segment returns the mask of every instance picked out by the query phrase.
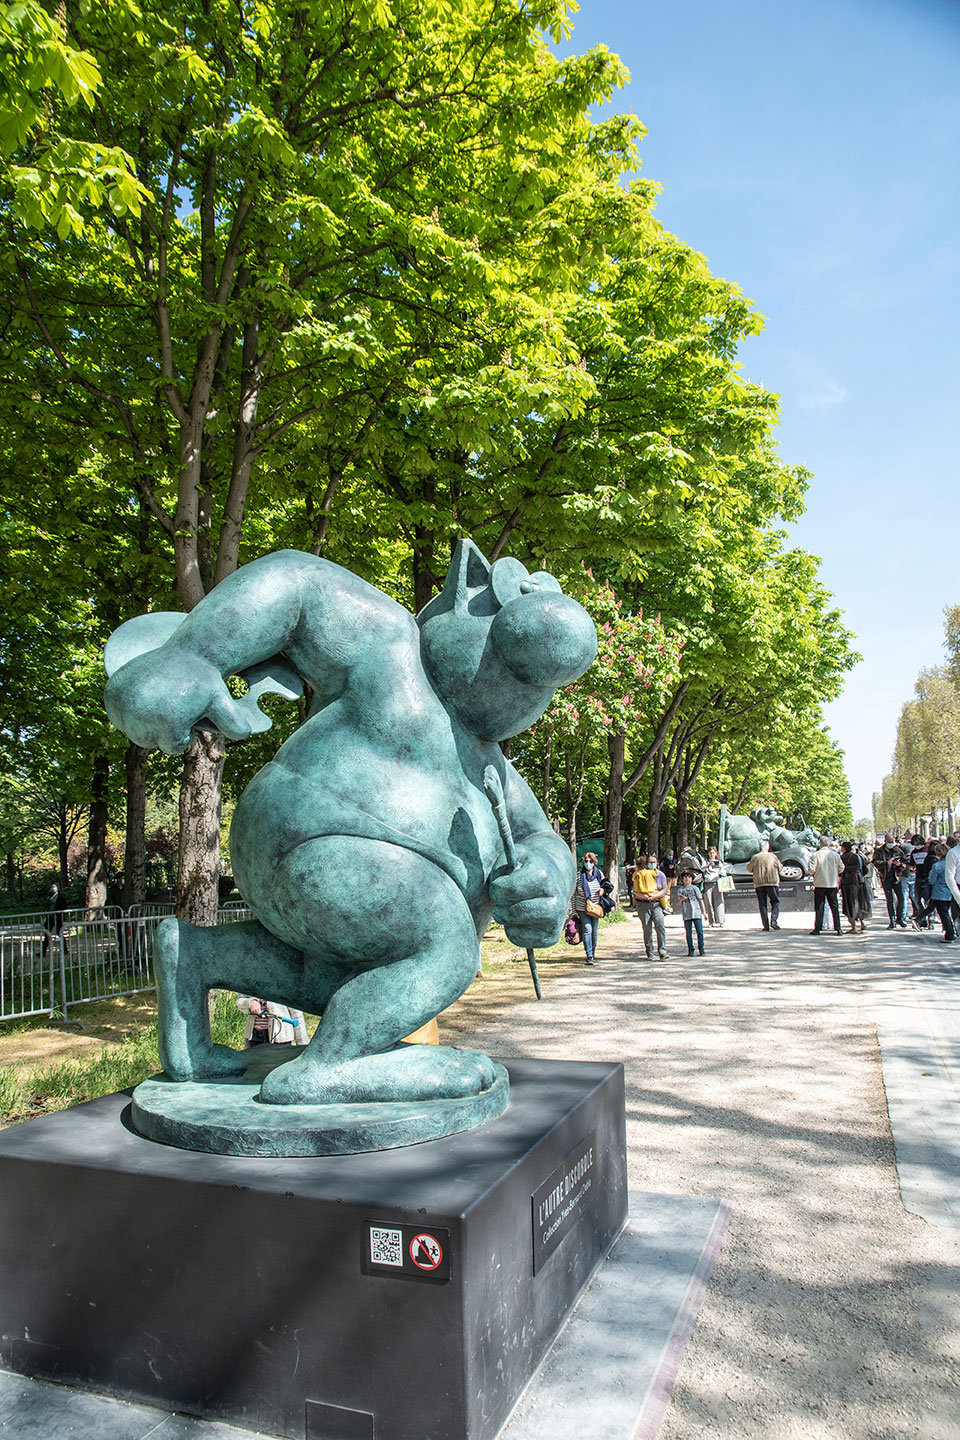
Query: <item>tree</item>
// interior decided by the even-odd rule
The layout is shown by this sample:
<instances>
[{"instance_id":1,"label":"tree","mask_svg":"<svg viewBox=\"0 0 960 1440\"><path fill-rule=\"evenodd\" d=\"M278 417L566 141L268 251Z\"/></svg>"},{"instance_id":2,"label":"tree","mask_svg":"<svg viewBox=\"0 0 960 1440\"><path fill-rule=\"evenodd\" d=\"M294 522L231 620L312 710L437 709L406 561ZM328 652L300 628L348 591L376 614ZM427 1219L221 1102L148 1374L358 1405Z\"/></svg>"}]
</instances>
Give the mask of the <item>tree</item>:
<instances>
[{"instance_id":1,"label":"tree","mask_svg":"<svg viewBox=\"0 0 960 1440\"><path fill-rule=\"evenodd\" d=\"M102 82L95 58L68 43L64 6L53 16L36 0L16 0L0 4L0 194L17 222L39 230L52 225L62 239L84 229L84 213L107 204L116 215L138 216L142 192L130 157L120 148L66 134L61 122L78 104L91 111Z\"/></svg>"},{"instance_id":2,"label":"tree","mask_svg":"<svg viewBox=\"0 0 960 1440\"><path fill-rule=\"evenodd\" d=\"M608 584L585 572L566 582L565 589L583 604L597 625L598 651L594 664L579 681L558 694L541 720L511 754L535 791L541 795L546 811L565 815L571 850L576 853L577 820L588 773L604 792L604 862L608 876L616 885L623 777L628 734L637 749L649 741L649 717L662 709L664 695L673 688L683 642L666 628L660 618L630 613ZM559 774L560 799L551 802L551 779Z\"/></svg>"},{"instance_id":3,"label":"tree","mask_svg":"<svg viewBox=\"0 0 960 1440\"><path fill-rule=\"evenodd\" d=\"M93 58L102 78L80 138L132 154L143 198L138 219L108 210L55 245L14 225L6 260L17 276L11 330L30 354L14 404L31 424L55 393L61 417L125 478L174 552L177 593L188 610L237 565L256 475L264 479L263 504L305 454L325 454L329 467L318 488L304 487L315 517L315 544L324 544L341 479L369 445L375 421L403 439L404 469L395 481L416 541L416 496L406 482L433 440L419 437L406 397L438 395L442 445L472 443L477 387L457 406L464 357L495 408L509 389L513 409L579 396L585 385L563 329L550 315L551 276L566 286L575 248L558 216L581 213L600 170L630 147L631 121L591 128L585 108L607 97L623 71L609 51L558 63L540 35L565 26L564 0L496 4L362 0L357 4L165 3L67 8L72 46ZM180 888L183 914L198 921L213 917L222 738L200 735L184 760ZM524 385L491 357L506 342L524 369ZM378 453L385 476L396 453L381 426Z\"/></svg>"},{"instance_id":4,"label":"tree","mask_svg":"<svg viewBox=\"0 0 960 1440\"><path fill-rule=\"evenodd\" d=\"M727 739L746 774L756 763L750 757L755 735L768 736L797 718L818 716L821 703L839 692L843 674L857 659L850 647L850 634L817 576L815 559L801 550L781 551L778 535L759 528L742 533L737 543L714 556L699 618L687 610L681 623L685 640L682 674L687 686L665 730L663 745L655 757L647 809L648 848L657 853L660 845L660 814L673 785L677 791L678 819L683 827L692 789L715 745ZM685 599L679 585L672 604ZM746 778L738 788L749 789Z\"/></svg>"}]
</instances>

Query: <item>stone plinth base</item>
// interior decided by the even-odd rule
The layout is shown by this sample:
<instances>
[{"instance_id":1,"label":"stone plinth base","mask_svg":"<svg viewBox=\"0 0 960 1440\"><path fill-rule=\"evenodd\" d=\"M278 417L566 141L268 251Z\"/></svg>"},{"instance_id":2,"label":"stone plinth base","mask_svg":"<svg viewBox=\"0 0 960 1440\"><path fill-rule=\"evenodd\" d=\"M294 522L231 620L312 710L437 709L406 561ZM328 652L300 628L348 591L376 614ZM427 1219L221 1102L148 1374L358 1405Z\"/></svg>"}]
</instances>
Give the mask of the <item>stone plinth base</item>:
<instances>
[{"instance_id":1,"label":"stone plinth base","mask_svg":"<svg viewBox=\"0 0 960 1440\"><path fill-rule=\"evenodd\" d=\"M0 1132L0 1366L298 1440L493 1440L588 1278L621 1230L627 1207L622 1067L613 1064L510 1061L511 1104L500 1118L469 1132L402 1149L320 1158L244 1158L182 1151L144 1139L123 1124L129 1096L109 1097Z\"/></svg>"}]
</instances>

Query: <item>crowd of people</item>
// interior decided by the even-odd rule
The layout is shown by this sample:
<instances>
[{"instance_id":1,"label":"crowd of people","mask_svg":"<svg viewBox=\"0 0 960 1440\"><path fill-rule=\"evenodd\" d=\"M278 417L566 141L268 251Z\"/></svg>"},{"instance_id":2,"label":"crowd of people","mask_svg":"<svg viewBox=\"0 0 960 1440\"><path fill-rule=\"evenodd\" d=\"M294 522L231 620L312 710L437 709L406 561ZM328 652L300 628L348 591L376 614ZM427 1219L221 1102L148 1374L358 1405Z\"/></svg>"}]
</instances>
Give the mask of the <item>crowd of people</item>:
<instances>
[{"instance_id":1,"label":"crowd of people","mask_svg":"<svg viewBox=\"0 0 960 1440\"><path fill-rule=\"evenodd\" d=\"M725 886L732 886L730 867L720 861L716 847L711 847L705 864L685 868L669 850L661 861L656 855L640 854L626 873L628 889L637 915L641 923L646 959L652 959L655 947L658 958L667 959L665 917L679 905L684 925L688 955L704 954L704 919L709 927L725 925L723 894ZM599 919L614 906L613 885L604 875L593 852L586 852L580 868L572 902L573 915L568 923L567 938L573 943L583 943L588 966L595 964Z\"/></svg>"},{"instance_id":2,"label":"crowd of people","mask_svg":"<svg viewBox=\"0 0 960 1440\"><path fill-rule=\"evenodd\" d=\"M942 944L960 942L960 835L926 839L920 835L898 837L888 831L876 845L822 836L812 862L814 910L813 935L844 933L842 921L847 920L847 934L864 933L876 901L885 900L888 929L929 929L939 920ZM660 860L654 855L640 855L627 872L628 891L641 924L646 958L667 958L665 917L680 905L688 955L704 954L704 920L709 927L725 925L724 893L733 888L732 867L720 860L716 847L710 847L705 862L687 866L670 851ZM577 940L583 940L588 965L596 963L599 918L613 906L613 885L603 874L593 853L586 854L580 870L573 902ZM757 852L745 865L752 879L763 930L779 930L781 862L763 839Z\"/></svg>"},{"instance_id":3,"label":"crowd of people","mask_svg":"<svg viewBox=\"0 0 960 1440\"><path fill-rule=\"evenodd\" d=\"M875 845L823 836L813 858L814 927L811 934L843 933L841 917L848 922L848 934L864 933L875 900L884 899L888 918L887 929L929 929L935 915L943 928L942 943L953 944L957 938L960 915L960 836L951 834L944 840L913 835L900 838L889 832ZM758 852L746 863L753 880L763 929L779 929L779 891L781 864L764 839Z\"/></svg>"},{"instance_id":4,"label":"crowd of people","mask_svg":"<svg viewBox=\"0 0 960 1440\"><path fill-rule=\"evenodd\" d=\"M921 930L929 928L935 913L943 930L942 943L953 944L957 938L957 925L960 913L960 834L950 834L944 839L933 838L926 840L919 834L898 839L888 831L873 853L873 863L886 900L889 929L908 928L907 904L910 908L910 924Z\"/></svg>"}]
</instances>

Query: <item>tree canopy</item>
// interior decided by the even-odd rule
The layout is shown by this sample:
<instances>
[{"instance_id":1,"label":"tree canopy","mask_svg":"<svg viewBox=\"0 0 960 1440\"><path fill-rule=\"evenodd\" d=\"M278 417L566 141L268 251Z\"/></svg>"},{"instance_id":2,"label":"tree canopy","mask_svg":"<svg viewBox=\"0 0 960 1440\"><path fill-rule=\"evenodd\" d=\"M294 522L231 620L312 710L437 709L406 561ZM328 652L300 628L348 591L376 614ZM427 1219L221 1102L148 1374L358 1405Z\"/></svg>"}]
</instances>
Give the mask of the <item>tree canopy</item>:
<instances>
[{"instance_id":1,"label":"tree canopy","mask_svg":"<svg viewBox=\"0 0 960 1440\"><path fill-rule=\"evenodd\" d=\"M601 659L514 750L556 823L575 836L578 814L617 833L624 808L658 826L665 805L675 821L770 777L825 811L838 806L837 753L819 729L820 709L853 659L849 636L807 553L786 547L779 525L800 513L809 474L776 453L777 396L742 377L737 350L763 323L749 300L655 218L656 185L638 174L643 128L634 117L589 118L625 78L621 61L604 46L560 61L550 43L570 30L568 0L336 0L298 5L261 0L112 0L109 5L0 4L0 154L4 479L0 515L19 576L7 595L0 642L4 743L24 774L51 721L40 694L64 696L82 650L84 677L94 677L104 635L134 612L195 605L241 561L295 544L343 563L417 610L436 592L457 537L470 533L491 560L508 553L555 574L584 599L601 624ZM221 775L230 799L271 742L225 753L222 737L204 735L187 755L181 793L198 826L181 849L181 888L202 920L215 892ZM81 733L55 741L89 776L120 775L118 745L86 699ZM126 751L126 784L143 790L145 757ZM789 769L800 734L812 757L804 777ZM277 708L280 736L306 714ZM172 783L169 763L149 761L156 784Z\"/></svg>"}]
</instances>

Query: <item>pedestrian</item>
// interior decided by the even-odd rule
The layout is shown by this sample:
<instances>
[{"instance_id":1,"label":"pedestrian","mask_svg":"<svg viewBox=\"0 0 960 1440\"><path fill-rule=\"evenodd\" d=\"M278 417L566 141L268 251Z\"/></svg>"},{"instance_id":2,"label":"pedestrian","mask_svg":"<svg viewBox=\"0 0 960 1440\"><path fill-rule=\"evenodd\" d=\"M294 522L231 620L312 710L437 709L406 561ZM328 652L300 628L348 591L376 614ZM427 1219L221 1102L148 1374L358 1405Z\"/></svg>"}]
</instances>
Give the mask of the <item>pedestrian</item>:
<instances>
[{"instance_id":1,"label":"pedestrian","mask_svg":"<svg viewBox=\"0 0 960 1440\"><path fill-rule=\"evenodd\" d=\"M932 903L936 909L944 932L941 943L952 944L957 937L951 913L951 890L946 879L947 858L949 853L946 845L938 841L933 845L934 861L929 873L929 879Z\"/></svg>"},{"instance_id":2,"label":"pedestrian","mask_svg":"<svg viewBox=\"0 0 960 1440\"><path fill-rule=\"evenodd\" d=\"M47 906L43 923L44 935L41 951L41 955L44 959L48 952L51 940L55 934L58 939L62 936L63 924L63 913L68 907L67 898L61 893L57 882L51 882Z\"/></svg>"},{"instance_id":3,"label":"pedestrian","mask_svg":"<svg viewBox=\"0 0 960 1440\"><path fill-rule=\"evenodd\" d=\"M779 859L769 848L769 841L761 838L759 851L745 864L752 877L763 930L779 930L779 916L780 910L779 885L781 866Z\"/></svg>"},{"instance_id":4,"label":"pedestrian","mask_svg":"<svg viewBox=\"0 0 960 1440\"><path fill-rule=\"evenodd\" d=\"M910 866L907 882L907 894L910 901L912 921L916 927L920 929L920 919L924 898L921 892L920 877L924 863L927 858L926 846L921 834L913 834L909 852Z\"/></svg>"},{"instance_id":5,"label":"pedestrian","mask_svg":"<svg viewBox=\"0 0 960 1440\"><path fill-rule=\"evenodd\" d=\"M694 956L693 935L696 930L698 954L702 957L705 952L704 947L702 898L700 890L694 883L693 871L685 870L680 873L680 883L676 886L675 895L682 903L682 914L686 937L688 956Z\"/></svg>"},{"instance_id":6,"label":"pedestrian","mask_svg":"<svg viewBox=\"0 0 960 1440\"><path fill-rule=\"evenodd\" d=\"M947 853L945 861L945 870L944 877L952 898L952 908L954 912L960 907L960 865L960 836L955 833L951 833L946 840Z\"/></svg>"},{"instance_id":7,"label":"pedestrian","mask_svg":"<svg viewBox=\"0 0 960 1440\"><path fill-rule=\"evenodd\" d=\"M729 872L729 868L720 859L717 847L710 846L707 853L707 862L703 869L702 876L704 911L710 927L716 926L721 927L725 926L725 908L723 894L719 883Z\"/></svg>"},{"instance_id":8,"label":"pedestrian","mask_svg":"<svg viewBox=\"0 0 960 1440\"><path fill-rule=\"evenodd\" d=\"M663 906L666 913L673 914L673 891L677 884L677 869L673 850L669 849L666 854L661 860L659 866L667 881L667 892Z\"/></svg>"},{"instance_id":9,"label":"pedestrian","mask_svg":"<svg viewBox=\"0 0 960 1440\"><path fill-rule=\"evenodd\" d=\"M279 1046L291 1046L295 1044L306 1044L308 1039L303 1013L259 997L239 996L236 1000L237 1008L246 1013L247 1019L244 1035L245 1048L249 1049L264 1044Z\"/></svg>"},{"instance_id":10,"label":"pedestrian","mask_svg":"<svg viewBox=\"0 0 960 1440\"><path fill-rule=\"evenodd\" d=\"M605 878L599 867L596 854L592 852L585 852L579 873L573 899L574 910L579 916L587 966L593 966L596 962L599 920L603 912L600 902L601 889Z\"/></svg>"},{"instance_id":11,"label":"pedestrian","mask_svg":"<svg viewBox=\"0 0 960 1440\"><path fill-rule=\"evenodd\" d=\"M874 862L885 896L888 914L888 929L907 928L905 917L905 900L904 877L909 867L909 861L892 833L888 831L874 853Z\"/></svg>"},{"instance_id":12,"label":"pedestrian","mask_svg":"<svg viewBox=\"0 0 960 1440\"><path fill-rule=\"evenodd\" d=\"M822 934L825 908L828 903L833 920L834 931L838 936L841 932L838 891L840 865L837 852L825 841L821 841L821 845L814 856L813 867L815 921L812 935Z\"/></svg>"},{"instance_id":13,"label":"pedestrian","mask_svg":"<svg viewBox=\"0 0 960 1440\"><path fill-rule=\"evenodd\" d=\"M936 859L933 853L934 839L924 842L922 857L918 858L918 852L914 852L915 873L916 923L918 929L923 930L929 928L930 918L935 909L932 902L930 891L929 873Z\"/></svg>"},{"instance_id":14,"label":"pedestrian","mask_svg":"<svg viewBox=\"0 0 960 1440\"><path fill-rule=\"evenodd\" d=\"M652 959L653 934L656 934L658 958L667 959L665 920L661 902L667 893L667 883L665 875L657 868L653 857L645 855L638 857L638 866L634 876L634 898L638 916L642 924L646 959Z\"/></svg>"},{"instance_id":15,"label":"pedestrian","mask_svg":"<svg viewBox=\"0 0 960 1440\"><path fill-rule=\"evenodd\" d=\"M842 857L839 883L843 914L848 918L851 934L865 931L865 914L866 884L863 862L852 841L845 841L842 847Z\"/></svg>"},{"instance_id":16,"label":"pedestrian","mask_svg":"<svg viewBox=\"0 0 960 1440\"><path fill-rule=\"evenodd\" d=\"M647 858L647 868L656 873L663 873L667 888L661 895L659 903L664 916L673 913L671 881L664 870L657 856L650 854ZM672 883L676 885L676 877Z\"/></svg>"}]
</instances>

